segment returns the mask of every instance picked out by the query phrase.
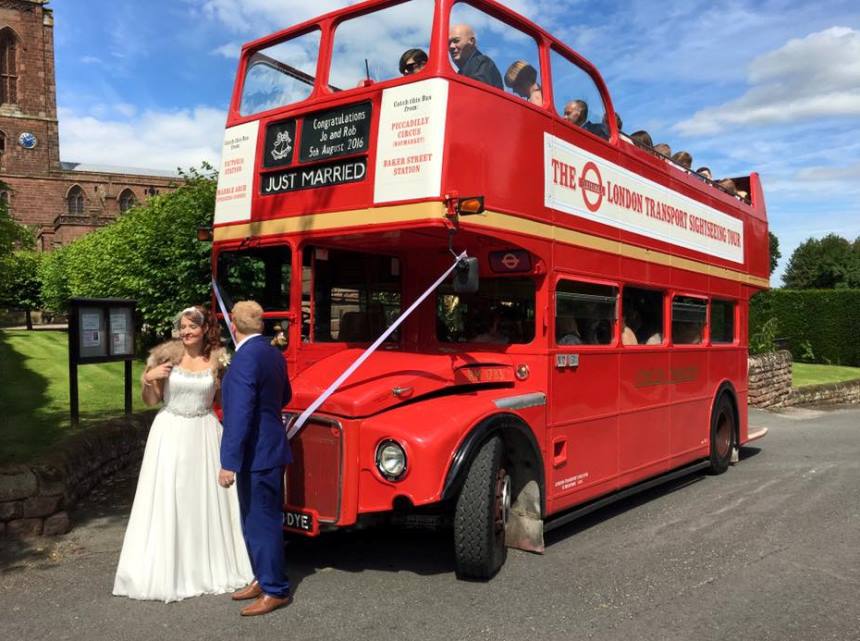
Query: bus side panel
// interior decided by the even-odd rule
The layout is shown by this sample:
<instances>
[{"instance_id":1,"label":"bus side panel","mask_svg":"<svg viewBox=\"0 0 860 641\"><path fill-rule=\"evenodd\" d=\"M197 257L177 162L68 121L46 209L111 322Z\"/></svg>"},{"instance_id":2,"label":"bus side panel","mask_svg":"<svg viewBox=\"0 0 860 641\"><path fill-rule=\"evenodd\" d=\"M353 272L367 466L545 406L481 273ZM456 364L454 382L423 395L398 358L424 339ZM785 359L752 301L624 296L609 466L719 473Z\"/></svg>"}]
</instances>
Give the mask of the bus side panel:
<instances>
[{"instance_id":1,"label":"bus side panel","mask_svg":"<svg viewBox=\"0 0 860 641\"><path fill-rule=\"evenodd\" d=\"M577 352L568 347L562 351L579 353L579 367L552 367L548 413L551 427L546 459L548 474L547 490L549 511L554 512L617 489L618 461L618 433L617 400L618 354L592 349ZM555 355L551 354L551 367L554 363Z\"/></svg>"},{"instance_id":2,"label":"bus side panel","mask_svg":"<svg viewBox=\"0 0 860 641\"><path fill-rule=\"evenodd\" d=\"M682 346L674 349L670 354L670 375L672 382L672 395L670 443L672 457L671 466L675 467L696 459L707 454L709 441L710 413L712 402L710 380L709 349L698 346Z\"/></svg>"},{"instance_id":3,"label":"bus side panel","mask_svg":"<svg viewBox=\"0 0 860 641\"><path fill-rule=\"evenodd\" d=\"M670 454L670 391L664 376L669 366L669 353L662 349L650 349L642 352L632 348L620 355L621 370L620 379L619 453L620 485L624 486L666 471Z\"/></svg>"}]
</instances>

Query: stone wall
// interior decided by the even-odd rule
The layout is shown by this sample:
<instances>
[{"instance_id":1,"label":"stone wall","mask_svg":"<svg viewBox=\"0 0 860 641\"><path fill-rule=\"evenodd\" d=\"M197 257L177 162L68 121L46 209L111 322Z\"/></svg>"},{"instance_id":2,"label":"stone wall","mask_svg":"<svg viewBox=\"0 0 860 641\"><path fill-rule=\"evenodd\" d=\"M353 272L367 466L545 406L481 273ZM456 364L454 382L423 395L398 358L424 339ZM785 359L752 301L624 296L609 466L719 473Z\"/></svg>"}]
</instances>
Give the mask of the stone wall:
<instances>
[{"instance_id":1,"label":"stone wall","mask_svg":"<svg viewBox=\"0 0 860 641\"><path fill-rule=\"evenodd\" d=\"M789 401L785 404L796 405L808 404L813 405L842 404L851 404L860 403L860 379L850 381L810 386L793 389Z\"/></svg>"},{"instance_id":2,"label":"stone wall","mask_svg":"<svg viewBox=\"0 0 860 641\"><path fill-rule=\"evenodd\" d=\"M748 357L748 402L750 406L765 408L782 406L789 404L792 394L792 358L790 352L784 350L775 352Z\"/></svg>"},{"instance_id":3,"label":"stone wall","mask_svg":"<svg viewBox=\"0 0 860 641\"><path fill-rule=\"evenodd\" d=\"M0 538L63 534L71 528L69 511L77 501L105 478L128 465L137 464L141 458L153 412L146 412L129 418L114 419L75 435L62 442L48 455L33 464L14 464L0 467Z\"/></svg>"}]
</instances>

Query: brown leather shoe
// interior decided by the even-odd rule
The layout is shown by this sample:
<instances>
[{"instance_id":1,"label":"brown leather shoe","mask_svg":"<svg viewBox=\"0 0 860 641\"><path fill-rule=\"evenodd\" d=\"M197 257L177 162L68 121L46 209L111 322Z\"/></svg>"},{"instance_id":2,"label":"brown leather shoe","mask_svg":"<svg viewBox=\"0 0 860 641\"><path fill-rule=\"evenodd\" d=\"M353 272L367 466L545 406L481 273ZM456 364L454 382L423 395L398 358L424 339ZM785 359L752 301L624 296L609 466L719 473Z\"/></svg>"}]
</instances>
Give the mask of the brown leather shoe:
<instances>
[{"instance_id":1,"label":"brown leather shoe","mask_svg":"<svg viewBox=\"0 0 860 641\"><path fill-rule=\"evenodd\" d=\"M288 605L292 601L291 596L280 597L276 597L263 593L251 604L241 610L241 616L255 616L269 613L281 607Z\"/></svg>"},{"instance_id":2,"label":"brown leather shoe","mask_svg":"<svg viewBox=\"0 0 860 641\"><path fill-rule=\"evenodd\" d=\"M252 599L256 598L262 594L262 590L257 580L255 578L249 585L234 592L231 596L232 600L238 601Z\"/></svg>"}]
</instances>

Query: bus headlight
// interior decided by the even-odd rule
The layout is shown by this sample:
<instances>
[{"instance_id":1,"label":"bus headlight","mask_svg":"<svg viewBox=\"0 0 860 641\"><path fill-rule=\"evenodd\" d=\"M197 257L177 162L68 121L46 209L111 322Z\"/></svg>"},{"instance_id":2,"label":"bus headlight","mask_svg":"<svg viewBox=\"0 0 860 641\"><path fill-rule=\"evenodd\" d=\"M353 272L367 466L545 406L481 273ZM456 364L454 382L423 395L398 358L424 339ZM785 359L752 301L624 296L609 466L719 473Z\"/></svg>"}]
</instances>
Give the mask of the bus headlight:
<instances>
[{"instance_id":1,"label":"bus headlight","mask_svg":"<svg viewBox=\"0 0 860 641\"><path fill-rule=\"evenodd\" d=\"M384 440L378 446L376 452L376 461L377 467L381 475L388 480L397 480L402 477L406 470L407 462L406 454L402 446L394 440Z\"/></svg>"}]
</instances>

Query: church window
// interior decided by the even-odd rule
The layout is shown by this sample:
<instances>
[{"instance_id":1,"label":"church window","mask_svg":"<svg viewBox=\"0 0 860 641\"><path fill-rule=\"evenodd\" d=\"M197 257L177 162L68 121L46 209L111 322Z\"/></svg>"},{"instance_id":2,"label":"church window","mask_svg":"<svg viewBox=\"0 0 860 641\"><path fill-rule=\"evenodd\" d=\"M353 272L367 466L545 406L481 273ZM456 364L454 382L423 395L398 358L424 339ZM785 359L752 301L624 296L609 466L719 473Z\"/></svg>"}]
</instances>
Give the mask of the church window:
<instances>
[{"instance_id":1,"label":"church window","mask_svg":"<svg viewBox=\"0 0 860 641\"><path fill-rule=\"evenodd\" d=\"M137 200L134 194L130 189L125 189L120 195L119 200L119 204L120 212L124 213L136 205Z\"/></svg>"},{"instance_id":2,"label":"church window","mask_svg":"<svg viewBox=\"0 0 860 641\"><path fill-rule=\"evenodd\" d=\"M0 131L0 154L1 154L5 153L6 149L6 134L2 131Z\"/></svg>"},{"instance_id":3,"label":"church window","mask_svg":"<svg viewBox=\"0 0 860 641\"><path fill-rule=\"evenodd\" d=\"M83 190L78 186L74 186L69 192L67 197L68 203L68 211L70 215L83 215L85 202Z\"/></svg>"},{"instance_id":4,"label":"church window","mask_svg":"<svg viewBox=\"0 0 860 641\"><path fill-rule=\"evenodd\" d=\"M0 31L0 104L17 104L17 38L13 31L7 27Z\"/></svg>"}]
</instances>

